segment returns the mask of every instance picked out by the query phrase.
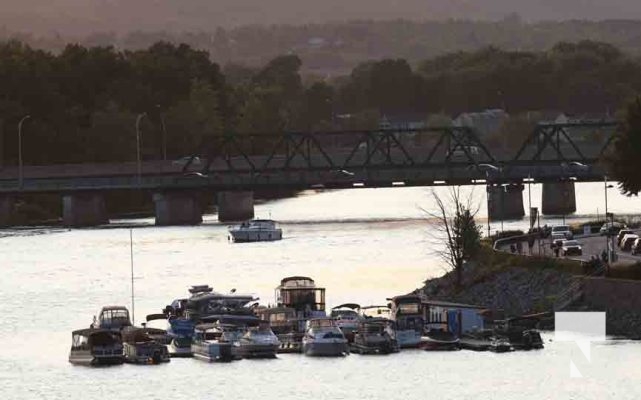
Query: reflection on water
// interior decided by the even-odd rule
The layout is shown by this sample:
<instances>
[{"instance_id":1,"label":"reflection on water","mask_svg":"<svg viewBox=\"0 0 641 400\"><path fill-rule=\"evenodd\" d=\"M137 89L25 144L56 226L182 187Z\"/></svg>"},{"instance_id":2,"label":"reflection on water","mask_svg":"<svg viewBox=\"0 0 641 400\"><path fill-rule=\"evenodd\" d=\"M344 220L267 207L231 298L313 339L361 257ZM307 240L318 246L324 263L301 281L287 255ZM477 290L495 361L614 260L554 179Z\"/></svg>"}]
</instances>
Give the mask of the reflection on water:
<instances>
[{"instance_id":1,"label":"reflection on water","mask_svg":"<svg viewBox=\"0 0 641 400\"><path fill-rule=\"evenodd\" d=\"M193 360L172 360L171 364L152 367L123 366L105 369L78 368L67 363L71 330L86 327L103 304L130 304L129 230L125 228L77 230L13 231L0 232L3 280L0 333L0 393L11 399L49 398L54 399L108 397L122 399L147 397L185 399L222 397L313 398L423 398L432 396L487 399L495 398L499 387L504 398L529 399L568 397L593 399L610 398L615 392L619 398L635 398L638 392L640 346L630 342L593 346L593 364L584 365L586 379L579 381L569 379L569 363L574 347L549 341L545 351L499 355L466 352L446 353L405 352L384 357L366 357L355 355L342 359L312 359L296 355L285 355L271 361L243 361L222 365L211 365ZM424 279L444 272L431 244L430 228L421 209L433 207L428 188L398 188L390 189L363 189L310 194L257 206L257 216L282 220L285 240L270 243L228 244L225 225L216 223L215 216L206 216L204 224L198 227L136 228L134 234L136 320L158 311L176 297L185 296L188 285L206 283L221 291L254 292L265 304L273 302L274 290L282 276L308 275L327 288L328 306L349 302L384 304L386 297L407 292L419 287ZM577 186L579 214L595 213L602 201L602 185L590 184ZM611 190L609 205L614 212L641 213L641 201L618 196ZM482 186L474 192L484 214L484 192ZM506 223L510 227L524 227L525 221ZM532 199L541 197L533 186Z\"/></svg>"}]
</instances>

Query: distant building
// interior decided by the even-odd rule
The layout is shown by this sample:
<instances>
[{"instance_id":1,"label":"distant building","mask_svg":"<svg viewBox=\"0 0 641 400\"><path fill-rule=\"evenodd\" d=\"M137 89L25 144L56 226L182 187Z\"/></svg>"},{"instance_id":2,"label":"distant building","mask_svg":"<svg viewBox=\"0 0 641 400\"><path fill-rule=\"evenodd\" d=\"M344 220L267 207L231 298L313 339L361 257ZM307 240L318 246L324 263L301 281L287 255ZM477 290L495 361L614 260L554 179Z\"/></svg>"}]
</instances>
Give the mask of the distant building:
<instances>
[{"instance_id":1,"label":"distant building","mask_svg":"<svg viewBox=\"0 0 641 400\"><path fill-rule=\"evenodd\" d=\"M393 114L389 115L385 114L380 118L379 125L379 129L392 129L403 130L422 129L427 127L425 115L420 113L405 113L403 114Z\"/></svg>"},{"instance_id":2,"label":"distant building","mask_svg":"<svg viewBox=\"0 0 641 400\"><path fill-rule=\"evenodd\" d=\"M507 120L509 120L509 114L501 109L491 109L485 111L461 114L453 120L453 125L457 127L466 127L474 129L481 136L487 136L492 134L498 132Z\"/></svg>"}]
</instances>

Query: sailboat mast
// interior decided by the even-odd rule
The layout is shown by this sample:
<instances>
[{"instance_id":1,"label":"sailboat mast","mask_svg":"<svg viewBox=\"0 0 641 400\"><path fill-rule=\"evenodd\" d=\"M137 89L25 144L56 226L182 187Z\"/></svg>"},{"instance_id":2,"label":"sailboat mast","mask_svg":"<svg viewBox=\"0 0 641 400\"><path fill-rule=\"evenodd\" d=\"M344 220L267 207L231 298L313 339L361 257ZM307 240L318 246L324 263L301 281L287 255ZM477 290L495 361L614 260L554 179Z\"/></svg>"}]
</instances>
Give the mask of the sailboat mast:
<instances>
[{"instance_id":1,"label":"sailboat mast","mask_svg":"<svg viewBox=\"0 0 641 400\"><path fill-rule=\"evenodd\" d=\"M131 297L132 319L132 324L135 325L135 314L134 291L134 272L133 249L133 231L134 230L130 229L130 253L131 275Z\"/></svg>"}]
</instances>

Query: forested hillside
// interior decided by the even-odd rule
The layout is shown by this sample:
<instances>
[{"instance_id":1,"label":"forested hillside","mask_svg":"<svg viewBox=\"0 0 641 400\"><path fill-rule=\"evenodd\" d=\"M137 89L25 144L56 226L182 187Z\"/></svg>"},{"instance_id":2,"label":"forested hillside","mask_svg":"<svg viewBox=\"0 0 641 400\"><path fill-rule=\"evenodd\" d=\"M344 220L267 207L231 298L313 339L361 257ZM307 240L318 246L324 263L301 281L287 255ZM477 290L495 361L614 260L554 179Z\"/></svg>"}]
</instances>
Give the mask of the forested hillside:
<instances>
[{"instance_id":1,"label":"forested hillside","mask_svg":"<svg viewBox=\"0 0 641 400\"><path fill-rule=\"evenodd\" d=\"M113 31L117 33L125 33L137 30L197 31L253 24L261 25L322 23L353 20L392 20L400 18L415 20L442 20L447 19L496 20L512 13L519 13L526 21L582 19L600 20L607 19L641 19L641 2L634 0L396 0L170 0L3 0L0 15L0 25L12 30L50 34L56 32L63 35L78 34L82 35L97 31Z\"/></svg>"}]
</instances>

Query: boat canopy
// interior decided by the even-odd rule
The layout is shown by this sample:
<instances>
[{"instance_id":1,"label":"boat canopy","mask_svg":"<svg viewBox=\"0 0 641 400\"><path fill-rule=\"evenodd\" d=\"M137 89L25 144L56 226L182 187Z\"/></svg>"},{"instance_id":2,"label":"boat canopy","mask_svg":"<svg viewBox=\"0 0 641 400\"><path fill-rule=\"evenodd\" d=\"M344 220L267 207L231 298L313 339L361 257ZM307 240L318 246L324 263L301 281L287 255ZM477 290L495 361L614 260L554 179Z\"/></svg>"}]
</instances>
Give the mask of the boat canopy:
<instances>
[{"instance_id":1,"label":"boat canopy","mask_svg":"<svg viewBox=\"0 0 641 400\"><path fill-rule=\"evenodd\" d=\"M308 277L300 276L293 276L291 277L287 277L282 279L279 288L315 288L315 284L314 280Z\"/></svg>"},{"instance_id":2,"label":"boat canopy","mask_svg":"<svg viewBox=\"0 0 641 400\"><path fill-rule=\"evenodd\" d=\"M111 331L103 329L96 329L91 328L87 329L77 330L72 332L72 349L86 349L93 346L102 346L113 345L119 343L119 338Z\"/></svg>"},{"instance_id":3,"label":"boat canopy","mask_svg":"<svg viewBox=\"0 0 641 400\"><path fill-rule=\"evenodd\" d=\"M208 285L192 285L188 290L192 295L200 293L209 293L213 291L213 288Z\"/></svg>"},{"instance_id":4,"label":"boat canopy","mask_svg":"<svg viewBox=\"0 0 641 400\"><path fill-rule=\"evenodd\" d=\"M146 320L147 322L157 320L165 320L167 319L167 315L163 314L151 314L146 316Z\"/></svg>"},{"instance_id":5,"label":"boat canopy","mask_svg":"<svg viewBox=\"0 0 641 400\"><path fill-rule=\"evenodd\" d=\"M360 305L355 303L345 303L347 304L342 304L332 308L332 310L336 310L341 308L345 308L353 310L360 309Z\"/></svg>"}]
</instances>

